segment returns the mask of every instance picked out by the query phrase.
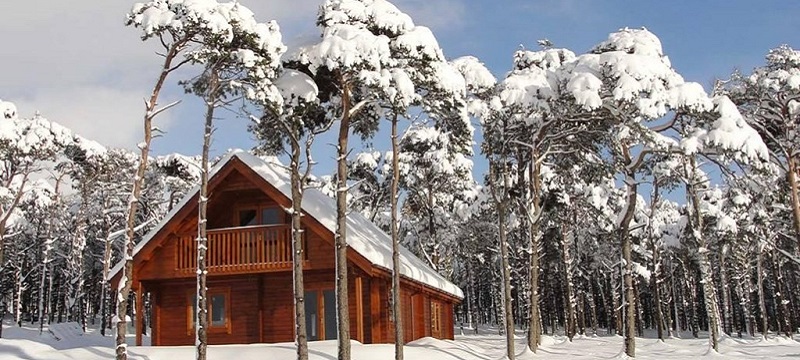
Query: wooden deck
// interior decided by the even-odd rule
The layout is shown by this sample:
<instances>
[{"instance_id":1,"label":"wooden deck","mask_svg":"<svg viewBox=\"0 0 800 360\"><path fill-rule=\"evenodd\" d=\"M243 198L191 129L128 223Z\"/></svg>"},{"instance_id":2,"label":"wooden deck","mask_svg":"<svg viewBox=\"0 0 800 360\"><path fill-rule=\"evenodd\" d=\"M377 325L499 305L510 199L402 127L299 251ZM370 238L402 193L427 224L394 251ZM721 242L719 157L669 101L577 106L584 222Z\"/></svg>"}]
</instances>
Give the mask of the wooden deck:
<instances>
[{"instance_id":1,"label":"wooden deck","mask_svg":"<svg viewBox=\"0 0 800 360\"><path fill-rule=\"evenodd\" d=\"M235 227L231 228L208 230L207 270L211 274L238 273L255 271L283 270L292 268L292 260L291 225L267 225L263 226ZM187 274L196 272L197 266L197 246L196 235L180 236L176 249L176 272ZM307 260L307 252L303 255Z\"/></svg>"}]
</instances>

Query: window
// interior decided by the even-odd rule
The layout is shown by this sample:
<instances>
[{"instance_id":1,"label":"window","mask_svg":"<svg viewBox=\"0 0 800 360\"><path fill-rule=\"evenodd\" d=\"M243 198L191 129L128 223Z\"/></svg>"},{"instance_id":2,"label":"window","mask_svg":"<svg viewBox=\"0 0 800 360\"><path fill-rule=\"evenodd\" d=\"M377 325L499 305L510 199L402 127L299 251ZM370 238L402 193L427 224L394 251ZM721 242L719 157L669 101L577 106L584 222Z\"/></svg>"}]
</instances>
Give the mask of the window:
<instances>
[{"instance_id":1,"label":"window","mask_svg":"<svg viewBox=\"0 0 800 360\"><path fill-rule=\"evenodd\" d=\"M280 224L284 223L284 212L282 209L275 207L269 207L261 209L261 225L269 225Z\"/></svg>"},{"instance_id":2,"label":"window","mask_svg":"<svg viewBox=\"0 0 800 360\"><path fill-rule=\"evenodd\" d=\"M210 297L211 301L210 312L210 323L211 327L227 327L227 314L226 310L227 306L226 295L224 294L212 294Z\"/></svg>"},{"instance_id":3,"label":"window","mask_svg":"<svg viewBox=\"0 0 800 360\"><path fill-rule=\"evenodd\" d=\"M222 289L207 289L207 296L209 300L208 307L208 333L231 333L230 308L230 288ZM191 292L187 297L187 333L192 335L195 331L195 325L197 318L197 293Z\"/></svg>"},{"instance_id":4,"label":"window","mask_svg":"<svg viewBox=\"0 0 800 360\"><path fill-rule=\"evenodd\" d=\"M275 225L284 224L286 215L285 211L281 208L277 206L267 206L269 207L251 208L242 209L238 211L238 226L270 225Z\"/></svg>"},{"instance_id":5,"label":"window","mask_svg":"<svg viewBox=\"0 0 800 360\"><path fill-rule=\"evenodd\" d=\"M248 209L239 211L239 217L238 226L244 226L257 225L258 221L257 217L257 213L255 209Z\"/></svg>"}]
</instances>

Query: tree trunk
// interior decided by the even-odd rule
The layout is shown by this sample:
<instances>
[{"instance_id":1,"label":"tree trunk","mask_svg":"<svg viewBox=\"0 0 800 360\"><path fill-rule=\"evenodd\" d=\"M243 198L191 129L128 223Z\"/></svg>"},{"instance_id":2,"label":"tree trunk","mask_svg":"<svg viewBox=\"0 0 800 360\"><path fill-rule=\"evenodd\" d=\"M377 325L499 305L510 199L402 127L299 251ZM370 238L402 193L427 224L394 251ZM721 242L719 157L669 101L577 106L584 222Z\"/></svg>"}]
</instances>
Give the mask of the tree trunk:
<instances>
[{"instance_id":1,"label":"tree trunk","mask_svg":"<svg viewBox=\"0 0 800 360\"><path fill-rule=\"evenodd\" d=\"M339 83L344 85L342 89L342 115L338 137L337 160L338 164L337 169L338 182L336 191L337 213L337 224L335 236L336 296L338 338L338 360L350 360L351 355L348 299L347 244L347 171L348 137L349 138L351 102L349 85L342 75ZM401 301L394 297L393 301Z\"/></svg>"},{"instance_id":2,"label":"tree trunk","mask_svg":"<svg viewBox=\"0 0 800 360\"><path fill-rule=\"evenodd\" d=\"M111 247L112 239L110 230L110 226L106 231L107 236L104 243L103 264L103 277L101 281L101 301L100 305L101 309L101 335L106 336L106 327L109 327L108 310L108 304L109 300L108 298L109 288L108 277L110 269L111 255Z\"/></svg>"},{"instance_id":3,"label":"tree trunk","mask_svg":"<svg viewBox=\"0 0 800 360\"><path fill-rule=\"evenodd\" d=\"M733 310L731 303L730 287L728 281L727 266L727 262L726 260L728 251L726 247L719 256L720 262L720 280L721 282L723 299L722 314L723 329L727 335L731 335L733 328Z\"/></svg>"},{"instance_id":4,"label":"tree trunk","mask_svg":"<svg viewBox=\"0 0 800 360\"><path fill-rule=\"evenodd\" d=\"M625 212L619 226L619 235L621 244L624 270L623 273L623 278L625 293L625 315L626 321L624 335L624 347L626 355L630 357L635 357L635 336L636 298L634 288L634 284L632 262L632 246L629 231L631 221L634 213L638 191L638 185L635 179L635 170L628 168L626 175L625 183L626 189L626 205ZM622 145L624 158L626 164L631 164L630 149L627 145Z\"/></svg>"},{"instance_id":5,"label":"tree trunk","mask_svg":"<svg viewBox=\"0 0 800 360\"><path fill-rule=\"evenodd\" d=\"M586 334L586 314L585 310L586 306L586 289L577 297L578 301L577 308L577 320L578 324L577 329L577 334L585 336Z\"/></svg>"},{"instance_id":6,"label":"tree trunk","mask_svg":"<svg viewBox=\"0 0 800 360\"><path fill-rule=\"evenodd\" d=\"M128 301L133 279L133 256L136 220L137 213L147 165L152 137L153 127L152 123L155 116L161 111L157 109L159 95L168 74L173 71L172 62L179 52L185 41L172 44L164 58L160 74L149 99L146 103L143 124L144 139L139 145L140 153L139 162L135 176L133 180L131 195L128 200L128 206L126 222L126 241L123 272L118 287L117 318L116 328L117 332L115 354L116 352L116 360L127 360L126 328L127 324L126 318L128 307Z\"/></svg>"},{"instance_id":7,"label":"tree trunk","mask_svg":"<svg viewBox=\"0 0 800 360\"><path fill-rule=\"evenodd\" d=\"M402 360L404 340L402 311L400 297L400 271L401 267L399 255L398 211L398 191L399 183L398 138L397 129L398 117L394 112L391 122L392 162L391 201L391 219L392 257L393 270L392 275L392 298L396 300L392 303L395 338L395 360ZM432 235L435 229L431 228L428 233ZM437 260L434 260L434 266L438 265Z\"/></svg>"},{"instance_id":8,"label":"tree trunk","mask_svg":"<svg viewBox=\"0 0 800 360\"><path fill-rule=\"evenodd\" d=\"M778 257L777 250L774 249L772 259L772 268L775 290L774 300L777 310L776 318L778 325L778 332L783 332L786 337L791 339L793 336L789 310L787 306L788 301L787 293L783 279L781 268L780 260Z\"/></svg>"},{"instance_id":9,"label":"tree trunk","mask_svg":"<svg viewBox=\"0 0 800 360\"><path fill-rule=\"evenodd\" d=\"M754 322L753 315L751 310L749 285L750 277L746 275L746 278L742 279L741 278L736 281L735 290L739 299L739 305L741 309L741 314L744 322L743 327L750 336L754 336ZM748 291L746 291L744 285L748 283ZM750 272L748 268L746 272Z\"/></svg>"},{"instance_id":10,"label":"tree trunk","mask_svg":"<svg viewBox=\"0 0 800 360\"><path fill-rule=\"evenodd\" d=\"M576 300L574 292L574 287L572 273L572 258L570 252L570 248L575 237L568 231L566 222L562 222L561 227L562 249L562 260L564 268L564 288L566 301L565 312L565 334L571 343L576 333L577 322L576 317Z\"/></svg>"},{"instance_id":11,"label":"tree trunk","mask_svg":"<svg viewBox=\"0 0 800 360\"><path fill-rule=\"evenodd\" d=\"M606 335L610 335L613 331L614 326L613 311L613 306L608 299L608 293L606 290L607 277L604 275L597 274L596 277L598 278L596 286L597 286L597 295L604 311L601 315L603 316L603 320L605 324L606 328ZM594 332L597 334L597 331Z\"/></svg>"},{"instance_id":12,"label":"tree trunk","mask_svg":"<svg viewBox=\"0 0 800 360\"><path fill-rule=\"evenodd\" d=\"M478 307L480 302L477 296L476 286L474 277L472 261L471 259L466 259L466 269L468 280L468 296L467 300L468 312L468 321L476 336L478 333L478 324L479 320Z\"/></svg>"},{"instance_id":13,"label":"tree trunk","mask_svg":"<svg viewBox=\"0 0 800 360\"><path fill-rule=\"evenodd\" d=\"M798 160L790 153L794 150L790 150L790 152L787 156L787 161L788 169L787 178L790 188L791 202L793 218L793 225L795 232L797 244L797 253L800 254L800 191L798 181Z\"/></svg>"},{"instance_id":14,"label":"tree trunk","mask_svg":"<svg viewBox=\"0 0 800 360\"><path fill-rule=\"evenodd\" d=\"M48 321L48 325L52 323L52 320L54 316L54 312L52 308L53 300L53 294L54 272L49 270L48 279L47 302L47 312L49 315L47 321Z\"/></svg>"},{"instance_id":15,"label":"tree trunk","mask_svg":"<svg viewBox=\"0 0 800 360\"><path fill-rule=\"evenodd\" d=\"M48 255L46 249L43 255L44 259L42 266L40 281L39 285L38 302L39 331L39 335L42 335L43 331L44 323L44 318L47 314L45 312L45 289L46 279L48 271Z\"/></svg>"},{"instance_id":16,"label":"tree trunk","mask_svg":"<svg viewBox=\"0 0 800 360\"><path fill-rule=\"evenodd\" d=\"M57 201L62 177L58 177L55 183L52 202L52 207L46 231L45 240L42 251L42 267L39 288L39 302L38 306L39 324L39 334L42 336L44 324L44 318L49 315L45 310L45 286L48 273L52 271L50 267L50 252L52 248L54 240L53 235L54 222L57 214Z\"/></svg>"},{"instance_id":17,"label":"tree trunk","mask_svg":"<svg viewBox=\"0 0 800 360\"><path fill-rule=\"evenodd\" d=\"M528 330L528 346L534 354L541 343L541 337L542 331L540 311L539 274L540 274L539 255L541 232L539 220L541 212L541 203L540 199L541 189L540 172L541 166L538 160L538 152L532 149L529 167L529 181L530 203L529 208L532 213L529 217L531 220L529 225L530 247L529 256L530 272L529 276L530 284L530 303L529 312L530 324Z\"/></svg>"},{"instance_id":18,"label":"tree trunk","mask_svg":"<svg viewBox=\"0 0 800 360\"><path fill-rule=\"evenodd\" d=\"M650 241L652 256L652 267L651 286L654 314L657 332L657 336L659 340L664 341L664 324L663 320L664 316L662 308L662 303L660 287L661 271L661 264L659 240L653 236L653 228L650 229L651 237ZM656 210L659 205L659 198L660 192L658 179L655 179L653 187L653 194L651 200L651 206L650 218L651 224L655 216Z\"/></svg>"},{"instance_id":19,"label":"tree trunk","mask_svg":"<svg viewBox=\"0 0 800 360\"><path fill-rule=\"evenodd\" d=\"M672 300L672 313L670 317L669 317L671 324L669 328L670 330L670 336L680 337L679 327L678 322L679 324L678 299L679 301L678 294L676 283L677 283L674 268L674 260L670 258L669 262L670 266L670 288Z\"/></svg>"},{"instance_id":20,"label":"tree trunk","mask_svg":"<svg viewBox=\"0 0 800 360\"><path fill-rule=\"evenodd\" d=\"M718 352L718 342L720 331L719 311L718 302L714 286L713 275L709 254L711 250L703 233L704 222L703 221L703 215L700 211L700 203L699 196L697 192L696 183L699 178L697 174L697 166L695 158L691 157L689 160L689 167L686 172L687 178L687 194L691 203L692 211L692 215L690 219L691 232L698 244L698 253L697 253L702 283L704 300L708 319L710 344L714 351Z\"/></svg>"},{"instance_id":21,"label":"tree trunk","mask_svg":"<svg viewBox=\"0 0 800 360\"><path fill-rule=\"evenodd\" d=\"M761 251L759 250L757 257L757 279L758 291L759 305L761 317L761 324L762 338L766 341L769 327L768 323L768 319L766 307L766 302L764 294L765 288L763 282L763 256Z\"/></svg>"},{"instance_id":22,"label":"tree trunk","mask_svg":"<svg viewBox=\"0 0 800 360\"><path fill-rule=\"evenodd\" d=\"M595 286L595 282L591 279L589 281L590 286L588 301L590 312L590 318L592 330L592 336L598 336L598 320L596 298Z\"/></svg>"},{"instance_id":23,"label":"tree trunk","mask_svg":"<svg viewBox=\"0 0 800 360\"><path fill-rule=\"evenodd\" d=\"M609 290L611 295L612 305L609 311L613 319L614 329L619 336L623 336L624 332L624 328L622 322L624 309L622 308L621 299L621 292L623 288L621 283L619 287L620 291L618 291L618 278L615 274L611 274L609 281L610 283L610 288Z\"/></svg>"},{"instance_id":24,"label":"tree trunk","mask_svg":"<svg viewBox=\"0 0 800 360\"><path fill-rule=\"evenodd\" d=\"M292 244L293 258L293 285L295 313L295 332L297 347L297 360L308 360L308 351L305 307L303 266L305 249L303 245L304 231L302 227L302 218L303 214L302 203L304 191L304 180L300 173L301 152L299 140L299 132L296 132L290 136L291 146L291 164L292 218L292 234L293 240ZM306 165L311 166L310 160Z\"/></svg>"},{"instance_id":25,"label":"tree trunk","mask_svg":"<svg viewBox=\"0 0 800 360\"><path fill-rule=\"evenodd\" d=\"M14 294L13 298L15 323L16 323L18 327L22 326L21 320L22 314L22 294L24 290L22 273L22 264L15 267L14 278L15 279L14 286Z\"/></svg>"},{"instance_id":26,"label":"tree trunk","mask_svg":"<svg viewBox=\"0 0 800 360\"><path fill-rule=\"evenodd\" d=\"M198 204L197 262L196 279L197 283L195 324L196 346L196 360L203 360L207 359L208 323L209 319L208 312L209 301L207 295L207 264L206 259L208 251L207 217L209 170L208 166L211 138L213 131L213 118L220 88L218 69L216 65L209 65L206 69L208 80L208 91L204 98L206 105L201 161L201 180Z\"/></svg>"},{"instance_id":27,"label":"tree trunk","mask_svg":"<svg viewBox=\"0 0 800 360\"><path fill-rule=\"evenodd\" d=\"M688 319L689 326L691 330L693 338L698 338L699 334L699 324L697 306L697 291L693 276L689 273L691 270L687 268L685 273L686 291L689 294L688 299L689 300L687 306L689 310Z\"/></svg>"},{"instance_id":28,"label":"tree trunk","mask_svg":"<svg viewBox=\"0 0 800 360\"><path fill-rule=\"evenodd\" d=\"M508 178L508 170L504 158L501 171L500 169L503 185L503 194L498 194L498 190L495 184L498 179L496 176L490 176L491 180L492 192L498 215L498 228L500 255L501 264L503 312L503 323L505 332L507 356L509 360L515 360L514 325L512 302L508 241L507 236L506 222L507 200L507 192L510 187L510 181ZM490 164L490 169L496 168L498 164Z\"/></svg>"},{"instance_id":29,"label":"tree trunk","mask_svg":"<svg viewBox=\"0 0 800 360\"><path fill-rule=\"evenodd\" d=\"M634 291L636 295L637 293L636 300L636 326L637 334L640 338L644 336L644 318L643 305L641 300L642 298L640 295L639 286L640 282L637 276L634 279Z\"/></svg>"},{"instance_id":30,"label":"tree trunk","mask_svg":"<svg viewBox=\"0 0 800 360\"><path fill-rule=\"evenodd\" d=\"M71 307L70 312L72 315L72 320L81 323L84 333L86 330L85 316L83 302L85 298L83 292L84 278L83 273L84 261L83 261L86 244L86 239L83 226L85 220L86 208L88 205L88 198L85 187L87 185L81 184L81 201L76 218L76 228L73 237L71 252L70 269L71 275L75 277L71 280Z\"/></svg>"}]
</instances>

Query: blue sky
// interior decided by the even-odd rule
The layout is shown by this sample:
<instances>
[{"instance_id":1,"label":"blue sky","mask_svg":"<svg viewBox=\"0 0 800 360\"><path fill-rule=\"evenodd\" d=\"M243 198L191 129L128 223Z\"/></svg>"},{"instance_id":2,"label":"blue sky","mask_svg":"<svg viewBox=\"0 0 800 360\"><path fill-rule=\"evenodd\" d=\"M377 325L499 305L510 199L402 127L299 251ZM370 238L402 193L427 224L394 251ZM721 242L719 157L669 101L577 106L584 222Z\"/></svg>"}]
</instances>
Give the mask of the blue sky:
<instances>
[{"instance_id":1,"label":"blue sky","mask_svg":"<svg viewBox=\"0 0 800 360\"><path fill-rule=\"evenodd\" d=\"M800 1L621 1L547 0L543 1L431 0L400 0L393 3L413 16L416 23L431 27L448 57L473 55L484 61L489 69L499 78L508 70L512 53L521 46L537 50L536 39L548 38L556 45L581 53L606 38L609 33L623 27L646 27L658 36L673 65L687 80L696 81L707 87L716 78L728 76L735 67L747 72L760 64L769 49L785 43L797 48L800 44ZM31 0L0 3L0 44L5 49L0 61L0 99L16 102L22 115L29 115L38 110L51 119L65 124L102 143L131 148L139 141L142 97L148 95L158 66L158 59L153 53L154 47L139 41L136 31L122 26L122 18L133 1L83 0L63 3L46 0ZM177 76L164 95L163 102L183 98L181 105L158 121L169 133L154 142L154 154L174 152L196 155L200 151L202 110L198 100L185 97L175 84ZM312 23L320 0L239 0L252 9L260 20L277 19L283 30L285 42L291 46L313 41L319 33ZM216 155L234 147L247 148L254 144L247 131L245 120L228 115L219 121L213 148ZM332 140L324 137L317 148L318 173L330 172L334 161L324 143ZM386 150L386 136L373 142L378 150ZM477 173L486 168L482 161L476 159Z\"/></svg>"}]
</instances>

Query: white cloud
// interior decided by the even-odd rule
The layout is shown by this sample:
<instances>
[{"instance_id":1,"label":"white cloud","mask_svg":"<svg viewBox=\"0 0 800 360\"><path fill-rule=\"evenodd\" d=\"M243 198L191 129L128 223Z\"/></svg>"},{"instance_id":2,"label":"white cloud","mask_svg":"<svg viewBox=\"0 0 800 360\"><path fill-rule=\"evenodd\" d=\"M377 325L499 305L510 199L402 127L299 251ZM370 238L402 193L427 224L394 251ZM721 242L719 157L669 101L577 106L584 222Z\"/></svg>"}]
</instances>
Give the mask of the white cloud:
<instances>
[{"instance_id":1,"label":"white cloud","mask_svg":"<svg viewBox=\"0 0 800 360\"><path fill-rule=\"evenodd\" d=\"M140 118L143 110L142 98L150 93L160 59L155 53L157 46L152 42L142 43L135 29L123 26L124 16L135 1L83 0L71 1L25 0L21 1L0 1L0 48L4 49L0 61L0 98L17 103L21 115L30 115L37 110L49 118L72 128L82 135L107 145L131 148L141 140ZM243 4L251 8L260 21L277 20L281 26L285 42L291 46L311 42L319 37L319 31L314 24L321 0L240 0ZM399 0L393 2L402 10L408 12L417 23L441 32L454 30L462 26L465 10L462 0ZM169 81L169 95L180 92L175 83L183 77L176 73ZM177 142L186 141L178 135L172 139L168 133L166 139ZM159 121L163 127L170 122L163 114ZM244 140L249 134L242 134Z\"/></svg>"},{"instance_id":2,"label":"white cloud","mask_svg":"<svg viewBox=\"0 0 800 360\"><path fill-rule=\"evenodd\" d=\"M68 127L80 135L108 146L130 148L142 138L142 123L141 119L143 108L142 95L137 91L128 91L120 89L100 86L82 86L73 88L50 88L37 91L35 97L20 99L16 103L20 117L30 117L38 111L43 117ZM162 129L168 129L172 121L169 112L160 114L155 123Z\"/></svg>"},{"instance_id":3,"label":"white cloud","mask_svg":"<svg viewBox=\"0 0 800 360\"><path fill-rule=\"evenodd\" d=\"M140 86L144 83L129 75L146 69L158 60L153 55L153 47L142 45L135 30L123 26L123 18L129 6L117 1L103 1L99 0L81 1L26 0L2 2L0 6L0 31L3 35L0 45L4 50L4 54L0 59L0 75L6 91L17 88L28 90L53 84L106 82L110 80L131 81ZM6 98L12 98L14 94L4 94Z\"/></svg>"}]
</instances>

